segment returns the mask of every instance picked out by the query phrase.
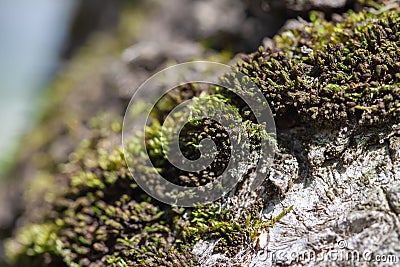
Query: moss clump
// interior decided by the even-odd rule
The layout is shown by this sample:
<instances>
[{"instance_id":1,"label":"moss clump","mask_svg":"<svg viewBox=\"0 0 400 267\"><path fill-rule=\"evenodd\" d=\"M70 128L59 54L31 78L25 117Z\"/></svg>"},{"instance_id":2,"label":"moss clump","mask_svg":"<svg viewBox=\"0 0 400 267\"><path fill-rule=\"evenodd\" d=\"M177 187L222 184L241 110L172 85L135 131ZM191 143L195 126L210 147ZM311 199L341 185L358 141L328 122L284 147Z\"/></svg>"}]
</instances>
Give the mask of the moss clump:
<instances>
[{"instance_id":1,"label":"moss clump","mask_svg":"<svg viewBox=\"0 0 400 267\"><path fill-rule=\"evenodd\" d=\"M184 254L185 246L179 246L181 254L174 252L174 231L172 223L173 217L180 215L168 206L163 205L149 198L135 183L128 171L119 145L113 145L111 140L120 135L120 125L117 121L106 116L99 116L89 122L91 129L91 136L82 142L77 151L70 156L70 162L63 166L66 177L69 177L69 184L53 203L40 222L23 227L14 240L8 242L8 256L18 266L35 259L38 266L46 265L57 266L62 262L62 266L97 266L106 264L110 266L188 266L194 262L194 258L190 253ZM45 230L38 235L36 229Z\"/></svg>"},{"instance_id":2,"label":"moss clump","mask_svg":"<svg viewBox=\"0 0 400 267\"><path fill-rule=\"evenodd\" d=\"M262 210L262 202L258 202L253 204L241 214L239 214L233 210L229 209L225 210L221 209L220 203L219 203L196 207L191 213L192 218L185 226L181 234L184 241L189 242L193 244L201 239L205 240L210 239L219 240L214 250L215 253L225 253L229 256L234 256L240 249L243 245L252 241L250 235L253 224L257 224L260 219L259 215Z\"/></svg>"},{"instance_id":3,"label":"moss clump","mask_svg":"<svg viewBox=\"0 0 400 267\"><path fill-rule=\"evenodd\" d=\"M57 245L60 243L57 243L58 238L55 232L56 226L51 223L44 223L42 224L31 224L25 227L18 229L15 239L17 241L10 241L7 246L8 252L10 256L17 256L12 253L19 252L23 252L24 256L18 259L20 265L30 266L34 265L39 266L45 262L58 262L57 260L58 250Z\"/></svg>"},{"instance_id":4,"label":"moss clump","mask_svg":"<svg viewBox=\"0 0 400 267\"><path fill-rule=\"evenodd\" d=\"M220 85L196 83L194 84L187 84L178 88L181 94L173 91L168 94L155 106L152 113L151 126L147 127L145 135L147 152L153 164L164 178L175 184L192 187L203 185L213 182L221 176L228 169L238 169L241 165L243 176L254 169L253 155L259 154L262 145L274 141L268 134L265 128L257 124L254 120L254 115L246 105L241 105L234 101L230 95L224 95L219 93L222 89ZM179 148L185 158L195 160L201 157L203 159L208 157L213 159L211 163L197 171L191 171L181 170L169 161L171 151L169 149L173 140L177 138L176 132L179 132ZM143 165L142 160L143 151L137 150L139 144L132 147L128 154L135 155L129 158L131 166ZM167 120L164 116L176 106L187 99L187 95L191 96L192 102L187 108L172 115ZM200 151L203 146L202 142L205 138L211 140L215 143L215 151ZM153 187L158 183L157 179L152 179L152 173L147 173L145 169L143 173L136 174L146 177L145 181ZM231 152L235 150L235 158L232 162ZM236 173L232 172L231 176L233 180ZM182 130L176 125L183 125ZM182 113L189 114L188 116L182 115ZM158 188L164 185L157 184ZM236 77L236 72L232 77Z\"/></svg>"},{"instance_id":5,"label":"moss clump","mask_svg":"<svg viewBox=\"0 0 400 267\"><path fill-rule=\"evenodd\" d=\"M120 134L120 124L114 119L104 115L90 120L91 136L84 140L76 151L70 157L70 162L64 165L65 174L69 179L68 186L54 201L39 221L21 228L14 239L8 242L8 257L17 266L31 262L31 266L104 266L193 266L196 262L196 257L190 253L192 246L201 238L220 238L220 243L216 248L216 252L234 253L243 241L264 226L259 214L262 210L262 201L256 202L242 212L239 217L232 209L224 209L216 204L196 207L192 209L179 209L157 202L141 190L130 175L124 161L122 152L118 145L113 145L111 141Z\"/></svg>"},{"instance_id":6,"label":"moss clump","mask_svg":"<svg viewBox=\"0 0 400 267\"><path fill-rule=\"evenodd\" d=\"M190 220L184 223L181 230L180 235L182 239L186 243L193 244L201 239L206 240L210 239L217 240L217 244L214 248L214 253L222 253L230 257L234 256L248 244L252 244L260 233L267 228L272 226L293 208L293 206L286 209L276 217L269 221L263 221L261 214L263 210L263 200L255 200L249 207L245 208L239 213L233 209L222 209L220 202L207 205L201 205L195 208L191 211Z\"/></svg>"},{"instance_id":7,"label":"moss clump","mask_svg":"<svg viewBox=\"0 0 400 267\"><path fill-rule=\"evenodd\" d=\"M238 70L250 76L255 83L261 88L268 101L275 115L279 118L289 113L303 122L318 126L334 126L346 124L380 125L390 122L398 122L400 113L400 19L398 6L394 6L383 11L377 10L365 10L358 13L351 12L339 23L329 22L320 17L318 13L312 13L311 18L312 22L298 29L286 31L274 38L272 46L268 48L260 47L258 51L244 58L238 65Z\"/></svg>"}]
</instances>

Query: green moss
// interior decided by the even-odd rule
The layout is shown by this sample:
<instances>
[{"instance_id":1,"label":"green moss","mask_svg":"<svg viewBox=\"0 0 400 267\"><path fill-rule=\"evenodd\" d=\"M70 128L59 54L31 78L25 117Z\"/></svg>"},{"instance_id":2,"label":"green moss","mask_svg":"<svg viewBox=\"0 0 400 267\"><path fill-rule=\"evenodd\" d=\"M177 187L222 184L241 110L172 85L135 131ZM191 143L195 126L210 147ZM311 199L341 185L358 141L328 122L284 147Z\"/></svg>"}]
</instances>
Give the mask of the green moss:
<instances>
[{"instance_id":1,"label":"green moss","mask_svg":"<svg viewBox=\"0 0 400 267\"><path fill-rule=\"evenodd\" d=\"M239 213L233 209L222 209L220 202L207 205L201 205L194 208L191 212L190 218L183 226L180 235L182 239L180 242L192 244L202 239L203 240L213 239L218 241L214 249L213 253L223 253L229 257L236 255L245 245L253 243L261 232L267 228L271 227L285 215L294 207L292 206L286 209L276 217L268 221L262 219L263 201L256 201Z\"/></svg>"},{"instance_id":2,"label":"green moss","mask_svg":"<svg viewBox=\"0 0 400 267\"><path fill-rule=\"evenodd\" d=\"M176 209L152 199L139 188L131 176L125 163L120 145L121 118L108 115L98 115L87 123L89 134L69 157L68 163L59 165L60 173L68 185L51 197L50 205L38 219L22 227L8 244L8 256L15 264L23 265L30 261L30 266L138 266L193 266L198 259L190 252L194 244L201 239L219 239L214 251L233 256L246 244L254 242L258 235L288 213L292 206L270 221L264 221L260 215L264 206L264 200L252 201L238 213L231 207L224 207L224 200L190 209ZM329 23L313 13L311 23L298 30L287 31L275 37L272 48L261 48L238 63L237 70L247 74L262 90L276 117L282 117L289 110L294 112L301 122L319 127L323 126L334 127L345 124L381 125L387 122L398 122L400 109L399 10L395 8L385 11L370 10L357 13L350 12L340 24ZM168 141L168 136L160 136L160 125L171 106L193 97L197 100L208 100L216 98L236 109L250 133L251 149L256 152L265 135L257 126L251 113L236 96L219 87L208 88L204 91L191 85L182 88L166 102L160 104L152 115L156 121L147 131L147 148L156 166L178 184L195 185L209 182L222 166L213 165L206 172L191 174L180 172L167 165L160 146ZM197 157L199 141L205 138L213 138L220 146L218 158L220 164L227 160L229 144L221 127L211 120L194 120L189 122L181 137L183 151L189 157ZM138 155L138 165L144 151L138 151L133 140L129 145L131 152ZM234 73L223 78L234 86L236 77Z\"/></svg>"},{"instance_id":3,"label":"green moss","mask_svg":"<svg viewBox=\"0 0 400 267\"><path fill-rule=\"evenodd\" d=\"M129 175L119 145L112 145L109 140L121 134L115 120L103 114L91 120L89 124L91 128L91 136L82 142L78 150L70 156L71 161L64 166L65 174L70 180L64 192L55 199L50 210L40 219L46 222L39 224L29 224L21 229L14 240L10 241L8 247L10 260L19 264L23 264L27 257L40 258L36 266L41 266L46 257L50 266L58 266L60 261L69 266L95 266L102 265L106 262L113 266L119 266L124 263L128 266L166 266L177 259L181 261L183 266L188 266L193 260L193 256L184 254L184 247L180 247L180 254L174 252L174 236L171 222L173 217L178 214L168 206L162 205L151 199L137 187L133 180Z\"/></svg>"},{"instance_id":4,"label":"green moss","mask_svg":"<svg viewBox=\"0 0 400 267\"><path fill-rule=\"evenodd\" d=\"M91 134L70 157L71 161L64 166L66 176L70 179L69 184L59 196L54 199L51 208L42 216L43 223L29 224L19 230L15 238L8 243L9 259L18 265L28 261L32 258L38 259L36 267L46 261L49 266L58 266L61 262L68 266L97 266L106 263L110 266L193 266L197 258L189 252L198 239L220 239L215 251L233 255L244 241L249 241L261 227L272 226L269 221L266 225L259 215L262 210L262 200L252 204L238 216L233 210L221 208L220 202L204 206L200 205L192 209L177 209L160 203L149 197L137 186L130 175L122 157L122 152L118 145L113 146L108 141L121 132L113 132L116 121L105 114L90 120Z\"/></svg>"},{"instance_id":5,"label":"green moss","mask_svg":"<svg viewBox=\"0 0 400 267\"><path fill-rule=\"evenodd\" d=\"M217 179L226 169L230 161L232 146L245 145L242 150L250 153L259 152L262 143L271 142L271 138L264 128L255 123L252 112L244 104L232 101L233 97L220 94L221 87L208 84L188 84L178 89L191 97L192 103L185 112L192 115L188 117L175 112L166 122L164 117L172 108L186 100L186 97L177 97L175 92L167 96L167 100L159 102L152 114L153 118L151 126L146 128L146 148L152 162L162 176L169 181L182 186L197 186L204 185ZM182 153L186 158L194 160L200 157L205 158L213 158L213 162L201 171L191 172L179 169L168 161L169 145L176 138L177 125L184 125L179 134L179 145ZM130 165L142 165L143 151L137 150L135 145L128 153L133 155L130 161ZM211 139L216 147L216 151L202 154L200 152L201 142L205 139ZM219 119L232 124L231 128L226 129L220 124ZM151 173L144 170L142 175L149 176L146 180L157 183L156 179L150 179ZM249 145L242 141L244 135L249 138ZM230 142L234 135L238 140L234 145ZM219 117L220 110L226 110L223 116ZM235 127L234 121L244 127ZM208 119L197 119L197 117L206 118ZM207 117L203 114L207 110ZM246 135L242 132L246 131Z\"/></svg>"},{"instance_id":6,"label":"green moss","mask_svg":"<svg viewBox=\"0 0 400 267\"><path fill-rule=\"evenodd\" d=\"M48 260L59 255L58 244L58 237L55 232L57 227L51 223L47 223L45 224L31 224L19 229L16 235L15 239L8 241L6 245L6 254L12 264L18 262L22 265L22 263L28 264L31 261L39 263L43 263L47 257Z\"/></svg>"},{"instance_id":7,"label":"green moss","mask_svg":"<svg viewBox=\"0 0 400 267\"><path fill-rule=\"evenodd\" d=\"M248 74L257 85L261 88L269 103L274 113L278 118L290 109L295 110L301 122L324 127L348 124L381 125L390 122L398 122L400 113L400 44L400 19L398 5L393 8L385 11L370 10L357 13L350 12L342 23L334 23L326 21L315 14L311 15L312 23L305 25L300 29L286 31L275 37L271 48L260 47L258 51L244 58L238 65L238 70Z\"/></svg>"}]
</instances>

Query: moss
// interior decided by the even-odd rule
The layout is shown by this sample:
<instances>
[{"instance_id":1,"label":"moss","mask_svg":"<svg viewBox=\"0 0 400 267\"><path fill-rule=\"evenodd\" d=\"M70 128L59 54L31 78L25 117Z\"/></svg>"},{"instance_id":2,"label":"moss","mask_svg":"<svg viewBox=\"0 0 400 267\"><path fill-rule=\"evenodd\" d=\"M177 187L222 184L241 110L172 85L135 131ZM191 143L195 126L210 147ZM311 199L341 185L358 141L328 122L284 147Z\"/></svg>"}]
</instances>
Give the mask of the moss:
<instances>
[{"instance_id":1,"label":"moss","mask_svg":"<svg viewBox=\"0 0 400 267\"><path fill-rule=\"evenodd\" d=\"M180 233L181 242L192 244L200 240L209 240L207 239L217 240L217 244L214 248L213 253L222 253L230 257L234 256L248 244L254 243L259 234L267 228L271 227L285 215L292 210L293 206L286 209L277 216L268 221L262 219L263 204L263 200L257 200L248 207L239 213L234 209L223 209L220 202L207 205L200 205L194 208L190 213L190 219L184 223Z\"/></svg>"},{"instance_id":2,"label":"moss","mask_svg":"<svg viewBox=\"0 0 400 267\"><path fill-rule=\"evenodd\" d=\"M112 138L121 135L117 120L111 118L107 115L102 115L90 120L91 134L70 157L70 162L64 165L65 174L69 179L69 184L61 194L54 201L51 208L40 219L43 223L29 224L21 229L13 241L9 242L8 248L10 261L20 265L27 261L27 257L42 259L36 266L41 266L46 255L49 266L58 266L60 261L69 266L78 266L101 265L107 262L112 266L120 266L123 262L129 266L168 266L167 263L179 259L184 267L191 262L191 256L180 256L173 252L173 243L174 238L171 220L177 213L170 208L151 199L142 191L136 185L128 173L121 149L109 142ZM182 246L179 251L185 251Z\"/></svg>"},{"instance_id":3,"label":"moss","mask_svg":"<svg viewBox=\"0 0 400 267\"><path fill-rule=\"evenodd\" d=\"M157 104L152 114L152 125L145 130L147 152L153 164L164 178L175 184L183 186L198 186L207 184L214 181L224 173L230 162L232 147L236 144L236 150L249 151L242 157L246 159L247 169L252 169L249 154L260 153L261 144L272 141L265 129L254 122L253 113L249 111L247 106L242 106L232 101L232 97L219 94L221 87L213 84L187 84L179 88L181 94L171 93L164 98L168 99ZM176 137L177 125L184 125L179 134L179 144L182 154L187 158L193 160L198 159L200 155L204 158L213 158L212 163L201 171L191 172L177 168L168 161L169 146ZM191 104L185 112L191 114L189 117L176 113L166 122L164 116L177 105L188 99L187 95L192 99ZM135 144L128 153L133 155L130 160L131 165L142 165L143 151L137 150ZM201 143L205 139L211 139L217 148L215 152L200 154ZM226 123L238 122L242 127L231 126L229 129L225 129L218 120L222 120ZM144 171L142 175L147 177L146 181L157 182L157 179L151 179L153 173ZM245 130L250 143L241 142L244 137ZM234 144L230 143L233 138L239 140ZM226 110L220 118L219 115L221 110ZM243 149L237 149L238 145L244 145ZM209 117L206 119L195 119L198 117ZM206 109L207 116L203 115ZM212 114L214 110L218 112ZM163 147L167 149L165 153Z\"/></svg>"},{"instance_id":4,"label":"moss","mask_svg":"<svg viewBox=\"0 0 400 267\"><path fill-rule=\"evenodd\" d=\"M179 209L165 205L151 198L138 187L128 171L120 145L121 117L108 115L98 115L88 122L89 133L74 152L70 155L67 163L58 165L62 178L67 179L68 185L51 198L51 205L40 218L23 226L8 244L8 256L17 266L31 262L30 266L104 266L193 266L198 259L190 252L196 241L203 239L219 239L214 251L233 256L247 244L255 241L258 235L284 216L292 206L270 221L264 221L260 215L265 203L263 199L253 201L239 212L225 204L225 198L213 204L197 206L191 209ZM336 127L343 124L380 125L389 122L398 122L400 109L399 12L397 7L385 11L371 10L348 14L342 22L336 24L326 21L316 14L311 15L312 22L297 30L286 31L275 37L272 48L261 48L253 54L244 57L235 70L247 74L262 90L277 118L282 117L290 110L304 123L317 127ZM251 138L252 150L256 151L265 136L257 127L251 114L243 103L228 91L216 86L203 91L191 86L180 89L170 102L162 103L154 113L155 123L150 127L146 137L149 151L153 161L164 174L171 174L174 182L186 185L196 185L208 182L218 167L214 166L205 173L183 174L169 168L160 149L162 142L159 126L171 106L193 96L196 100L217 98L235 108L252 134ZM197 121L193 119L182 134L182 147L188 157L197 157L196 147L203 138L210 137L220 143L219 158L223 162L227 157L225 146L229 146L223 131L216 123L210 120ZM234 85L236 77L234 73L223 78ZM135 144L131 143L132 151L140 156L143 151L135 151Z\"/></svg>"},{"instance_id":5,"label":"moss","mask_svg":"<svg viewBox=\"0 0 400 267\"><path fill-rule=\"evenodd\" d=\"M31 258L37 259L36 266L41 266L45 261L48 266L59 266L60 262L68 266L96 266L106 264L112 266L193 266L197 258L190 253L193 246L200 238L220 239L219 245L215 248L215 252L222 252L233 255L243 243L251 240L256 232L267 226L273 226L269 221L267 225L259 215L262 210L262 201L258 201L246 208L239 217L232 209L222 209L221 202L189 209L178 209L162 204L151 198L140 189L129 174L120 147L112 145L109 141L115 135L121 134L115 120L107 115L101 115L91 120L91 136L83 141L77 150L70 157L70 162L64 165L65 174L69 179L69 185L53 202L51 208L43 215L41 223L28 224L20 229L15 238L8 243L8 255L11 261L19 265L29 262Z\"/></svg>"},{"instance_id":6,"label":"moss","mask_svg":"<svg viewBox=\"0 0 400 267\"><path fill-rule=\"evenodd\" d=\"M45 224L32 224L22 228L20 228L16 234L16 239L8 242L6 254L11 259L11 263L15 261L19 255L15 252L20 252L29 257L34 257L39 255L44 257L48 257L52 254L57 254L57 248L56 241L58 237L56 236L55 231L56 225L49 223Z\"/></svg>"},{"instance_id":7,"label":"moss","mask_svg":"<svg viewBox=\"0 0 400 267\"><path fill-rule=\"evenodd\" d=\"M311 14L312 23L307 24L299 29L286 31L274 38L272 46L268 48L260 47L258 51L253 54L244 57L238 65L238 70L247 74L263 91L276 117L282 117L289 109L294 110L301 122L321 127L333 127L346 124L377 125L382 125L389 122L398 122L400 111L400 48L399 44L400 36L400 21L398 5L384 11L374 10L365 10L358 13L351 12L339 23L328 22L315 13Z\"/></svg>"}]
</instances>

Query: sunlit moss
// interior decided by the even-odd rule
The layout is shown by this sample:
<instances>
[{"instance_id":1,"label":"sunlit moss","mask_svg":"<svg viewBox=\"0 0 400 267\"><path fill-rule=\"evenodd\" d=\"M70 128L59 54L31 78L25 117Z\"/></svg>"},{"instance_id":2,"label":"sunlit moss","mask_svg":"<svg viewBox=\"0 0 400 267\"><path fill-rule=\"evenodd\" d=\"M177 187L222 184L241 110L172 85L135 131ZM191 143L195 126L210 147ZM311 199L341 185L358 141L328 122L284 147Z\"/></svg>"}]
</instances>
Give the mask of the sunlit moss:
<instances>
[{"instance_id":1,"label":"sunlit moss","mask_svg":"<svg viewBox=\"0 0 400 267\"><path fill-rule=\"evenodd\" d=\"M270 227L292 208L287 209L270 221L264 221L260 215L264 208L264 200L253 201L239 213L222 205L223 201L208 205L200 205L190 209L176 209L152 199L139 188L131 176L124 160L120 144L121 118L103 114L96 116L86 123L90 133L70 156L67 163L59 165L60 176L68 180L56 197L52 194L50 207L46 207L41 218L20 228L13 239L8 242L7 251L10 261L20 265L41 266L157 266L193 266L198 259L191 252L193 245L201 239L215 239L219 241L213 252L233 256L246 243L252 243L259 233ZM295 123L304 123L319 127L333 127L349 123L366 125L398 122L400 109L400 66L399 54L400 26L399 9L395 7L383 11L374 9L357 13L351 12L339 23L327 22L315 13L311 15L312 22L299 29L286 31L274 38L273 47L261 48L255 53L244 57L237 65L237 69L248 75L262 90L276 117L283 116L290 108L300 120ZM189 126L201 131L185 131L182 137L184 150L190 156L197 154L196 147L202 138L213 137L227 145L222 129L211 121L192 121ZM214 88L205 95L222 99L234 107L248 123L248 130L253 131L252 145L255 151L262 135L238 99L219 88ZM161 151L161 144L167 140L160 139L160 125L156 123L150 127L146 137L150 154L160 171L166 173L165 158ZM201 98L195 87L176 95L153 115L161 121L169 109L169 104L176 104L189 97ZM188 178L175 174L182 182L188 184L199 182L202 177L208 181L212 176L208 173ZM135 151L136 146L132 143L127 145L140 156L143 151ZM79 119L74 117L71 130L78 124ZM222 149L221 159L225 160L226 155Z\"/></svg>"},{"instance_id":2,"label":"sunlit moss","mask_svg":"<svg viewBox=\"0 0 400 267\"><path fill-rule=\"evenodd\" d=\"M363 11L358 13L350 12L342 23L334 23L326 21L312 13L312 23L305 25L301 28L284 32L274 38L273 47L269 48L260 47L256 53L250 55L239 62L238 69L248 74L257 85L261 87L272 109L276 116L281 116L290 109L295 111L302 122L324 127L337 125L352 124L375 125L398 121L400 113L400 66L399 62L400 48L399 44L400 34L400 20L398 6L384 11Z\"/></svg>"}]
</instances>

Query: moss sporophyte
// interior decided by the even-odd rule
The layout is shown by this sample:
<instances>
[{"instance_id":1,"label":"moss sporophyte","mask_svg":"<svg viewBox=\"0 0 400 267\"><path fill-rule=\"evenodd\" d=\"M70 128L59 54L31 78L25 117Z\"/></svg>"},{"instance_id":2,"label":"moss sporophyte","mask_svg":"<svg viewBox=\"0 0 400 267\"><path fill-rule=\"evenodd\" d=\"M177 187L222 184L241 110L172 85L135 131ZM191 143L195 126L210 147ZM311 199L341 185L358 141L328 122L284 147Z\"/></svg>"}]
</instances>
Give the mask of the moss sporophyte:
<instances>
[{"instance_id":1,"label":"moss sporophyte","mask_svg":"<svg viewBox=\"0 0 400 267\"><path fill-rule=\"evenodd\" d=\"M46 198L51 200L41 217L19 229L14 238L8 241L7 254L10 261L18 265L43 266L194 266L198 259L191 251L198 240L218 240L213 252L232 256L247 246L252 247L261 232L265 232L293 208L286 209L273 220L264 220L261 215L269 200L254 198L239 213L226 205L227 197L210 204L197 206L193 208L178 208L163 204L151 198L138 187L127 168L120 145L112 143L120 133L119 119L104 115L97 115L90 124L90 134L70 157L70 161L63 165L61 176L67 179L68 184L54 196L54 192L48 192ZM350 11L337 23L329 22L313 14L310 23L306 23L300 28L285 31L274 37L271 47L261 47L254 53L243 57L235 69L244 73L261 89L276 118L284 117L289 111L295 114L298 123L308 125L310 129L328 128L332 129L347 125L358 125L364 127L400 123L400 27L399 6L379 10L370 8L357 13ZM216 138L220 144L219 164L202 173L178 173L167 165L160 146L165 140L160 137L159 124L155 123L147 130L147 148L156 167L176 183L187 186L207 183L224 163L229 154L225 131L212 121L191 121L181 136L183 152L189 157L196 157L198 141L209 136ZM241 101L222 88L215 87L206 92L207 96L219 98L237 109L253 133L251 140L252 149L257 150L258 143L264 137ZM195 88L184 87L174 99L181 102L187 95L200 97ZM164 103L153 116L161 121L164 113L169 111L169 103ZM141 151L135 151L134 138L131 142L132 153L140 155ZM232 87L236 82L231 79Z\"/></svg>"}]
</instances>

